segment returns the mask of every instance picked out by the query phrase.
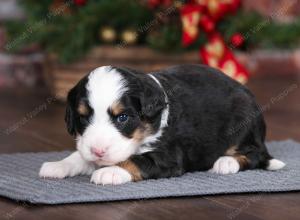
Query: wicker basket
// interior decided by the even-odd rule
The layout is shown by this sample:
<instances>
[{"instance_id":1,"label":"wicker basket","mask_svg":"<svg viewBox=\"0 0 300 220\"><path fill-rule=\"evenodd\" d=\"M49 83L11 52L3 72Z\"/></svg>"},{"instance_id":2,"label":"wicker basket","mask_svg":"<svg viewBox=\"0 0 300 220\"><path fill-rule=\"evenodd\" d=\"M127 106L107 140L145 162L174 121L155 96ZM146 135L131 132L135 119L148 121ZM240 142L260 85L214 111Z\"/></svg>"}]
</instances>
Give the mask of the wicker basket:
<instances>
[{"instance_id":1,"label":"wicker basket","mask_svg":"<svg viewBox=\"0 0 300 220\"><path fill-rule=\"evenodd\" d=\"M196 51L182 54L164 54L157 52L145 47L131 47L119 49L113 46L102 46L94 48L81 60L71 64L60 64L54 55L48 57L48 72L48 85L51 89L52 93L60 100L64 101L66 98L67 92L85 75L97 67L105 65L109 65L124 66L133 68L144 71L152 71L174 65L188 63L199 63L199 57Z\"/></svg>"}]
</instances>

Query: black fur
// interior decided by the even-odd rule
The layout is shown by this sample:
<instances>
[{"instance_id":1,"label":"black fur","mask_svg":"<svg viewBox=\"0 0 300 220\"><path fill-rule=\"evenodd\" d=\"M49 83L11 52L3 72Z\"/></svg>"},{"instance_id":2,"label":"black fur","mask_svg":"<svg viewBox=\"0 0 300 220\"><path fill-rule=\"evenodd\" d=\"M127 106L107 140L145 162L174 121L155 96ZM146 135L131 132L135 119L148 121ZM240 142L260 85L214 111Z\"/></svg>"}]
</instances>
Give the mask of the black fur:
<instances>
[{"instance_id":1,"label":"black fur","mask_svg":"<svg viewBox=\"0 0 300 220\"><path fill-rule=\"evenodd\" d=\"M168 97L169 103L169 116L168 125L164 130L162 137L152 145L156 150L140 155L135 155L130 158L140 169L144 179L177 176L189 171L197 171L210 169L218 158L223 155L229 147L237 145L239 154L246 156L250 161L242 169L264 168L268 165L268 161L271 157L268 152L264 143L266 130L265 123L259 107L256 103L254 97L247 88L228 77L219 71L206 66L198 65L186 65L170 68L159 72L151 73L160 81ZM161 91L161 89L156 87L152 87L153 91L149 98L153 104L155 99L163 100L165 94L161 93L157 94L157 90ZM143 84L152 80L146 75L137 74L136 81L138 77ZM125 73L126 80L131 80ZM158 115L156 120L161 121Z\"/></svg>"},{"instance_id":2,"label":"black fur","mask_svg":"<svg viewBox=\"0 0 300 220\"><path fill-rule=\"evenodd\" d=\"M69 91L67 98L67 103L65 116L65 120L67 127L68 132L74 137L77 133L78 134L82 135L85 129L88 125L89 121L93 114L93 109L90 107L87 95L86 85L88 81L88 76L86 76L78 82L76 86ZM76 110L81 102L85 103L85 104L88 109L88 114L86 115L80 115Z\"/></svg>"},{"instance_id":3,"label":"black fur","mask_svg":"<svg viewBox=\"0 0 300 220\"><path fill-rule=\"evenodd\" d=\"M162 110L166 107L167 103L165 101L164 93L156 82L151 79L143 73L133 70L126 68L116 68L123 76L126 80L126 85L129 89L124 95L124 96L121 100L124 105L128 107L128 103L124 102L125 97L131 101L131 103L136 103L130 106L134 106L138 116L142 122L150 123L154 133L157 131L160 125L161 118L161 114Z\"/></svg>"}]
</instances>

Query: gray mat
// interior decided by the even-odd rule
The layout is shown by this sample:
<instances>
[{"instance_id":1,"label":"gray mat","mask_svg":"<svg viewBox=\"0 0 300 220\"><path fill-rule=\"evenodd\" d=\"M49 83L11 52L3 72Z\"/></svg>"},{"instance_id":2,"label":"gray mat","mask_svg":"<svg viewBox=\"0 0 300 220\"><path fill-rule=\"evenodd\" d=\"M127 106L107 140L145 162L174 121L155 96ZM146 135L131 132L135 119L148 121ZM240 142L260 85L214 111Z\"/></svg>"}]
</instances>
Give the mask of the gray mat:
<instances>
[{"instance_id":1,"label":"gray mat","mask_svg":"<svg viewBox=\"0 0 300 220\"><path fill-rule=\"evenodd\" d=\"M272 142L268 143L268 147L272 155L288 164L284 169L277 171L252 170L230 175L220 175L203 172L188 173L181 177L156 180L150 180L116 186L97 186L90 183L88 176L82 176L60 180L46 180L38 178L38 172L42 163L46 161L53 161L61 159L71 152L64 152L12 154L0 155L0 195L11 199L33 203L52 204L72 203L121 200L154 198L205 195L254 192L271 192L294 191L300 190L300 144L291 140L279 142Z\"/></svg>"}]
</instances>

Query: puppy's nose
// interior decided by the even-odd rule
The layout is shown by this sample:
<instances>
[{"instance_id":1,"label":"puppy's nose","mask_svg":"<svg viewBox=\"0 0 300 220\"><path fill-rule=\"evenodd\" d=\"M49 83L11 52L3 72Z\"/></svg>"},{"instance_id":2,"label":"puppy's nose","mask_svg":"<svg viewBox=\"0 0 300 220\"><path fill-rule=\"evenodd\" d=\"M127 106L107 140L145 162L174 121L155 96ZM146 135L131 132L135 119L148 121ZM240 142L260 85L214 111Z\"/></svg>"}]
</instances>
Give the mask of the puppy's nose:
<instances>
[{"instance_id":1,"label":"puppy's nose","mask_svg":"<svg viewBox=\"0 0 300 220\"><path fill-rule=\"evenodd\" d=\"M100 157L100 158L104 156L105 152L103 149L100 149L96 147L92 147L91 150L92 153L98 157Z\"/></svg>"}]
</instances>

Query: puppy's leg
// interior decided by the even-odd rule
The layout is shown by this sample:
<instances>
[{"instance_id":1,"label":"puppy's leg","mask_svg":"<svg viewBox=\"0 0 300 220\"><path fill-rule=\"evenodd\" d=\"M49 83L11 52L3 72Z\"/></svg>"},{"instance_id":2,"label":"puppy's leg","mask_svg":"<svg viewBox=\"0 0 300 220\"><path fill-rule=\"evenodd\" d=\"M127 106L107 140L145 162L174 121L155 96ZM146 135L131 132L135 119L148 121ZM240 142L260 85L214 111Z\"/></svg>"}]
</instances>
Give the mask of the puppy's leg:
<instances>
[{"instance_id":1,"label":"puppy's leg","mask_svg":"<svg viewBox=\"0 0 300 220\"><path fill-rule=\"evenodd\" d=\"M238 147L234 146L230 148L225 152L225 156L220 157L214 164L210 172L221 174L227 174L236 173L241 170L254 169L258 169L277 170L282 168L286 165L282 161L272 158L267 151L265 145L261 144L262 145L242 145Z\"/></svg>"},{"instance_id":2,"label":"puppy's leg","mask_svg":"<svg viewBox=\"0 0 300 220\"><path fill-rule=\"evenodd\" d=\"M241 166L239 162L235 157L229 156L222 156L215 162L212 168L208 171L212 173L223 174L231 174L236 173L240 170Z\"/></svg>"},{"instance_id":3,"label":"puppy's leg","mask_svg":"<svg viewBox=\"0 0 300 220\"><path fill-rule=\"evenodd\" d=\"M91 182L97 184L107 185L108 184L117 185L132 181L133 181L133 178L130 172L127 170L119 166L109 166L111 167L107 167L101 168L93 172L91 179Z\"/></svg>"},{"instance_id":4,"label":"puppy's leg","mask_svg":"<svg viewBox=\"0 0 300 220\"><path fill-rule=\"evenodd\" d=\"M254 144L256 145L243 145L239 147L236 154L237 158L242 157L246 158L245 159L243 163L242 170L251 169L259 169L274 170L278 170L284 167L285 163L279 160L273 158L268 152L266 147L264 143L260 143L258 142Z\"/></svg>"},{"instance_id":5,"label":"puppy's leg","mask_svg":"<svg viewBox=\"0 0 300 220\"><path fill-rule=\"evenodd\" d=\"M142 180L142 177L139 168L133 161L129 159L123 162L119 163L115 166L112 166L99 169L95 171L94 172L91 178L91 182L95 183L96 184L102 184L104 185L109 184L116 185L121 184L132 181L138 181Z\"/></svg>"},{"instance_id":6,"label":"puppy's leg","mask_svg":"<svg viewBox=\"0 0 300 220\"><path fill-rule=\"evenodd\" d=\"M233 146L227 149L224 156L222 156L216 160L213 166L209 171L210 172L220 174L231 174L236 173L241 170L243 170L257 168L257 163L260 158L258 156L262 156L254 146L247 146L247 147L243 145L244 146ZM252 160L249 159L252 158Z\"/></svg>"},{"instance_id":7,"label":"puppy's leg","mask_svg":"<svg viewBox=\"0 0 300 220\"><path fill-rule=\"evenodd\" d=\"M81 156L78 151L76 151L69 156L64 159L60 161L52 162L45 162L42 166L39 173L39 176L45 178L57 178L62 179L60 178L70 177L78 175L91 174L95 169L94 165L84 160Z\"/></svg>"},{"instance_id":8,"label":"puppy's leg","mask_svg":"<svg viewBox=\"0 0 300 220\"><path fill-rule=\"evenodd\" d=\"M177 176L183 174L183 169L177 164L176 159L172 160L166 160L167 157L159 153L152 152L148 152L140 155L135 155L130 158L129 159L114 166L102 168L95 171L92 176L91 181L96 184L112 184L114 185L121 184L132 181L140 181L146 179L154 179L168 177Z\"/></svg>"}]
</instances>

